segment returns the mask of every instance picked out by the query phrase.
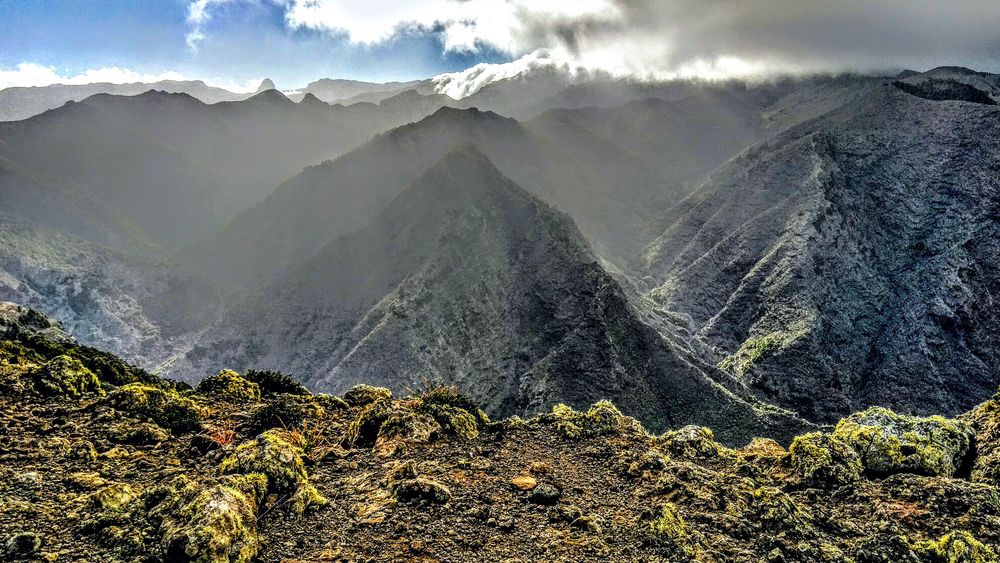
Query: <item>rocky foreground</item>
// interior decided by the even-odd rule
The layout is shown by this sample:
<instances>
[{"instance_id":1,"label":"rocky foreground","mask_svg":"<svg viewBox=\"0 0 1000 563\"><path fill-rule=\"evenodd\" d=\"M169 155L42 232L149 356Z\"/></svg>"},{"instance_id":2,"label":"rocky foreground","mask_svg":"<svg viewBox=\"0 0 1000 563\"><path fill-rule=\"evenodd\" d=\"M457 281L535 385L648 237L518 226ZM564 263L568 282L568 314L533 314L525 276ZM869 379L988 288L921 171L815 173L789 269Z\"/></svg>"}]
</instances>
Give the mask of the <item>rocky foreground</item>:
<instances>
[{"instance_id":1,"label":"rocky foreground","mask_svg":"<svg viewBox=\"0 0 1000 563\"><path fill-rule=\"evenodd\" d=\"M908 417L878 407L852 415L827 432L799 435L788 447L760 438L735 450L715 441L709 428L686 427L654 436L605 401L582 413L561 405L534 419L493 421L455 390L429 385L401 399L378 387L357 386L340 397L311 394L292 379L274 372L220 372L195 388L155 378L107 354L75 344L57 326L29 309L0 305L0 551L7 561L582 561L767 561L996 562L1000 544L1000 395L955 419Z\"/></svg>"}]
</instances>

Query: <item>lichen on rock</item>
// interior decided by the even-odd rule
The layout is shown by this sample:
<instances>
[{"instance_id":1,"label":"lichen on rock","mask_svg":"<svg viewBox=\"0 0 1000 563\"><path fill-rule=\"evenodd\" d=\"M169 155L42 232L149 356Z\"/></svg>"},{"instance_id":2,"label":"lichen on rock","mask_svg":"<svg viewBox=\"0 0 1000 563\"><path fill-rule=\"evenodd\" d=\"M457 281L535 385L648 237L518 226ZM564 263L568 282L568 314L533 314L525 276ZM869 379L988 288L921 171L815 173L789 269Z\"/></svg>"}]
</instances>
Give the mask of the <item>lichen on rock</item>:
<instances>
[{"instance_id":1,"label":"lichen on rock","mask_svg":"<svg viewBox=\"0 0 1000 563\"><path fill-rule=\"evenodd\" d=\"M568 439L576 439L609 435L622 432L642 432L641 425L635 420L625 416L609 401L603 400L594 404L585 412L577 411L564 404L558 404L553 407L550 415L555 421L557 430L562 436Z\"/></svg>"},{"instance_id":2,"label":"lichen on rock","mask_svg":"<svg viewBox=\"0 0 1000 563\"><path fill-rule=\"evenodd\" d=\"M901 415L882 407L874 407L851 415L840 421L833 433L857 451L867 474L882 477L896 473L905 472L931 476L952 476L960 466L969 450L973 433L969 425L962 421L935 416L926 418Z\"/></svg>"},{"instance_id":3,"label":"lichen on rock","mask_svg":"<svg viewBox=\"0 0 1000 563\"><path fill-rule=\"evenodd\" d=\"M856 451L837 436L818 432L814 432L796 437L789 448L788 460L792 470L804 483L820 487L832 487L854 483L861 479L862 467L861 460Z\"/></svg>"},{"instance_id":4,"label":"lichen on rock","mask_svg":"<svg viewBox=\"0 0 1000 563\"><path fill-rule=\"evenodd\" d=\"M996 552L988 546L982 543L967 531L961 530L945 534L937 540L922 542L916 546L915 551L928 563L995 563L999 560Z\"/></svg>"}]
</instances>

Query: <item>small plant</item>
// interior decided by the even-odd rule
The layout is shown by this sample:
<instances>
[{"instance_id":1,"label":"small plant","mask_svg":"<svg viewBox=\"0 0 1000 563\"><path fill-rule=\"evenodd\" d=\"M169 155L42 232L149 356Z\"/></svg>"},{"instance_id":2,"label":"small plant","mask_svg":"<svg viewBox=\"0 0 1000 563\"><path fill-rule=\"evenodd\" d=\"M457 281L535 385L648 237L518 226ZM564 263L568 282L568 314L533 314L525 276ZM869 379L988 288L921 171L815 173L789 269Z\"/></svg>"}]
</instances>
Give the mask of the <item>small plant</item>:
<instances>
[{"instance_id":1,"label":"small plant","mask_svg":"<svg viewBox=\"0 0 1000 563\"><path fill-rule=\"evenodd\" d=\"M202 434L210 440L223 448L230 446L235 442L238 435L236 422L232 420L225 420L217 424L208 427Z\"/></svg>"}]
</instances>

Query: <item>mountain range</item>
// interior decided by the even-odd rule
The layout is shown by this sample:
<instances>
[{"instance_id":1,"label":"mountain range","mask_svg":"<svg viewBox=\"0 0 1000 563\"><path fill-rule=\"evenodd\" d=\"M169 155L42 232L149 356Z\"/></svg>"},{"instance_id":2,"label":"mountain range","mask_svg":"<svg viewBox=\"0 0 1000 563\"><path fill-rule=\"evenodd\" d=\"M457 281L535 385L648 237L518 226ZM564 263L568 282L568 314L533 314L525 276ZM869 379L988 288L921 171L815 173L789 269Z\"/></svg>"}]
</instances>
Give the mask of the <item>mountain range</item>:
<instances>
[{"instance_id":1,"label":"mountain range","mask_svg":"<svg viewBox=\"0 0 1000 563\"><path fill-rule=\"evenodd\" d=\"M1000 172L997 136L1000 76L946 67L894 76L822 76L756 81L638 83L603 79L580 83L548 75L497 81L459 101L436 92L432 82L379 85L322 80L290 96L269 88L244 99L207 103L191 95L151 91L132 96L98 94L19 121L0 123L0 231L6 239L0 270L0 298L33 306L63 322L84 344L99 345L159 373L192 382L223 368L285 370L315 390L341 392L359 381L405 390L428 380L457 385L495 415L533 414L561 401L579 409L606 397L653 428L707 423L728 443L763 435L783 439L875 404L917 414L962 412L987 398L999 383L996 303Z\"/></svg>"}]
</instances>

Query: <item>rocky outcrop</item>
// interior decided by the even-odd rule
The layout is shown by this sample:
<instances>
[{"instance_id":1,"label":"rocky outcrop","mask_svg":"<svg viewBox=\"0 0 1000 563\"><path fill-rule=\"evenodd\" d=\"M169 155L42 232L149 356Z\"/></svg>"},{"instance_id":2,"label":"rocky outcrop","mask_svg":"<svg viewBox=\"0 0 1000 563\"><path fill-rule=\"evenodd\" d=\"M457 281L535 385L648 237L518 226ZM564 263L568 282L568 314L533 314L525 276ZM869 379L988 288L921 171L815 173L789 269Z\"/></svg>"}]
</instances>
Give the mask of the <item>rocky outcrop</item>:
<instances>
[{"instance_id":1,"label":"rocky outcrop","mask_svg":"<svg viewBox=\"0 0 1000 563\"><path fill-rule=\"evenodd\" d=\"M883 411L867 411L845 418L832 433L814 432L795 438L788 450L768 439L735 450L716 441L712 429L690 426L655 435L605 400L579 411L562 405L531 419L491 420L454 388L435 387L396 398L378 387L358 387L340 397L270 393L259 399L184 389L156 379L147 386L201 406L198 428L168 432L140 420L142 413L87 389L77 396L48 395L27 384L49 341L27 338L12 340L7 332L0 345L0 555L11 561L70 559L230 563L343 560L533 560L806 561L995 562L1000 544L1000 493L984 468L995 465L997 405L991 400L955 421L911 418ZM874 443L879 451L910 452L921 460L963 459L956 473L928 471L925 463L895 463L890 472L870 472ZM265 429L236 423L260 410L314 402L298 419ZM128 388L102 380L111 397ZM122 437L154 434L156 439L122 441ZM970 441L954 442L955 430ZM63 354L80 354L71 344Z\"/></svg>"}]
</instances>

